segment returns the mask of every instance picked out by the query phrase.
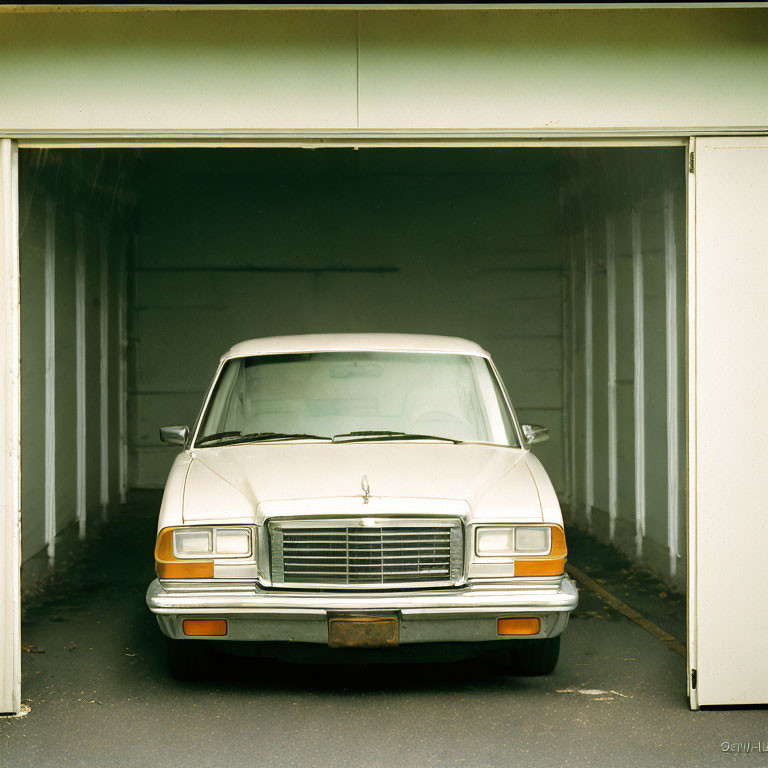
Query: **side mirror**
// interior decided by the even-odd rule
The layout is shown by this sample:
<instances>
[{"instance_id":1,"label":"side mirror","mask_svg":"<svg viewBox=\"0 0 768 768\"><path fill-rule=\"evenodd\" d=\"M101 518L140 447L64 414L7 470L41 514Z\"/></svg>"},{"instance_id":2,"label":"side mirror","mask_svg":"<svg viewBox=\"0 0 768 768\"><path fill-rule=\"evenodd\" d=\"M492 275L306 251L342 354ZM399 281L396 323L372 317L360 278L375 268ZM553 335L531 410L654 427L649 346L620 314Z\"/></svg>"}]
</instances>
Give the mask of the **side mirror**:
<instances>
[{"instance_id":1,"label":"side mirror","mask_svg":"<svg viewBox=\"0 0 768 768\"><path fill-rule=\"evenodd\" d=\"M549 428L541 425L535 425L523 424L521 426L525 440L528 445L544 442L549 440Z\"/></svg>"},{"instance_id":2,"label":"side mirror","mask_svg":"<svg viewBox=\"0 0 768 768\"><path fill-rule=\"evenodd\" d=\"M187 426L168 426L164 427L161 427L159 431L161 441L166 444L173 445L185 445L188 437L189 432Z\"/></svg>"}]
</instances>

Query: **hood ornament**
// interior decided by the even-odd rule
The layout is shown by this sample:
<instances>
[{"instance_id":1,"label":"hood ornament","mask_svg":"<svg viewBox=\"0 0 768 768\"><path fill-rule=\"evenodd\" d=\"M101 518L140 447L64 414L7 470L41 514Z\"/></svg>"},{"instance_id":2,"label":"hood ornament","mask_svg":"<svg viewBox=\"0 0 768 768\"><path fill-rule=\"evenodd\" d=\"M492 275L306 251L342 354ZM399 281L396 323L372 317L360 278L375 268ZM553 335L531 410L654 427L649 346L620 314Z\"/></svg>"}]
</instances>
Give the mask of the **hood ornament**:
<instances>
[{"instance_id":1,"label":"hood ornament","mask_svg":"<svg viewBox=\"0 0 768 768\"><path fill-rule=\"evenodd\" d=\"M361 487L363 491L363 503L368 505L371 491L367 475L363 475L361 482Z\"/></svg>"}]
</instances>

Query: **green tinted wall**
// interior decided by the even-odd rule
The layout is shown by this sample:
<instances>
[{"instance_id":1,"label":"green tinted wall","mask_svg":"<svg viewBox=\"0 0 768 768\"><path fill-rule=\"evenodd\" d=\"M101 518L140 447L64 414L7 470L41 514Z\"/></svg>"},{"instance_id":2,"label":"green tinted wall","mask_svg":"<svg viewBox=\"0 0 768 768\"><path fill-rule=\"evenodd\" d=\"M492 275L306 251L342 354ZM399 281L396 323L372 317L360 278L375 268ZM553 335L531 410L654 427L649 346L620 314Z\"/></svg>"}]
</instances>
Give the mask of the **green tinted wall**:
<instances>
[{"instance_id":1,"label":"green tinted wall","mask_svg":"<svg viewBox=\"0 0 768 768\"><path fill-rule=\"evenodd\" d=\"M456 335L476 340L493 354L521 419L551 426L553 439L538 450L559 488L562 484L562 256L560 240L558 154L536 150L465 149L351 150L247 150L143 152L138 197L139 245L133 280L136 289L132 332L136 365L131 408L132 484L159 487L164 481L174 453L157 442L157 427L166 423L192 423L219 356L236 341L260 336L320 332L399 332Z\"/></svg>"}]
</instances>

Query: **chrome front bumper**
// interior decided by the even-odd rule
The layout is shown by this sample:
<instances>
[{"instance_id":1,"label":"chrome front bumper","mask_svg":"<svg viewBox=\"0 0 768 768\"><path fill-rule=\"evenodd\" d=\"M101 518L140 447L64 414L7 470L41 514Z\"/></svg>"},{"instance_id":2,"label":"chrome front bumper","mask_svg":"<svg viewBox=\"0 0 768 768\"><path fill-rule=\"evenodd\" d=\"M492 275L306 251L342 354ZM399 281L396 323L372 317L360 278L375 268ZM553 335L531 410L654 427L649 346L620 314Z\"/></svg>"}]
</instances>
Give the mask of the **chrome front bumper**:
<instances>
[{"instance_id":1,"label":"chrome front bumper","mask_svg":"<svg viewBox=\"0 0 768 768\"><path fill-rule=\"evenodd\" d=\"M529 638L555 637L564 631L570 613L578 605L578 593L573 582L565 576L556 580L533 580L517 583L473 583L460 589L379 593L337 593L306 591L261 590L253 585L180 585L167 589L156 579L149 585L146 599L164 634L173 639L186 639L181 625L184 619L227 619L227 636L214 639L238 641L280 641L328 644L328 618L335 615L364 616L394 615L399 618L399 640L400 644L428 642L469 642L514 639L521 637L499 637L497 630L497 619L507 617L539 617L542 630Z\"/></svg>"}]
</instances>

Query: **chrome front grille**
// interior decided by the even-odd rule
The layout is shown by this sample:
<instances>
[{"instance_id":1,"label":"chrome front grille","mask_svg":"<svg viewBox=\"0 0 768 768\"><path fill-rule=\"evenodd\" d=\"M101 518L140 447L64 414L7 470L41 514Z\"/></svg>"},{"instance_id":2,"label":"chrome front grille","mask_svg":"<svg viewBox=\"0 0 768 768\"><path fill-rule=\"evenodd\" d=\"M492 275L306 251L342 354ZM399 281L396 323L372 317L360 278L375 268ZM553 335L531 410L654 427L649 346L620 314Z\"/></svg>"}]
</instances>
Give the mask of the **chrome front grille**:
<instances>
[{"instance_id":1,"label":"chrome front grille","mask_svg":"<svg viewBox=\"0 0 768 768\"><path fill-rule=\"evenodd\" d=\"M463 574L463 535L461 521L453 518L413 518L361 519L277 520L269 523L272 584L277 586L347 588L379 588L393 586L450 586L458 582Z\"/></svg>"}]
</instances>

